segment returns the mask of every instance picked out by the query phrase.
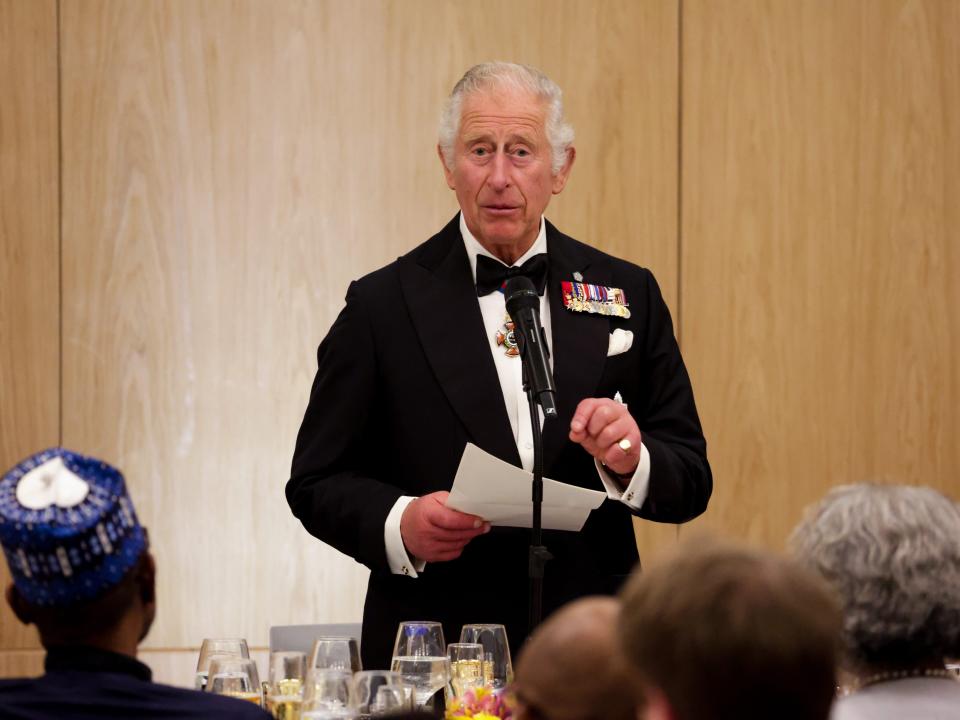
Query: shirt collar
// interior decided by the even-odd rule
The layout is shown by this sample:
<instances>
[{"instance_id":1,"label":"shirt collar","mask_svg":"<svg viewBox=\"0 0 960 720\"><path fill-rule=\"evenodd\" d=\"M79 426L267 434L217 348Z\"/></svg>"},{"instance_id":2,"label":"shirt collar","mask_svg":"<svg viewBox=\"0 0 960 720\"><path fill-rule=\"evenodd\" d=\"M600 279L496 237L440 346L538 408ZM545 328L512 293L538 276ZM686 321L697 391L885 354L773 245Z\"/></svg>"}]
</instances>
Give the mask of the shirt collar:
<instances>
[{"instance_id":1,"label":"shirt collar","mask_svg":"<svg viewBox=\"0 0 960 720\"><path fill-rule=\"evenodd\" d=\"M492 258L499 262L503 262L482 246L469 230L461 211L459 222L461 234L463 238L474 282L476 282L477 255L482 255ZM541 216L539 233L533 245L512 266L520 266L527 260L535 255L547 252L547 246L544 217Z\"/></svg>"},{"instance_id":2,"label":"shirt collar","mask_svg":"<svg viewBox=\"0 0 960 720\"><path fill-rule=\"evenodd\" d=\"M146 682L152 681L152 672L149 667L130 656L86 646L72 646L70 647L52 647L48 649L45 661L45 672L81 671L129 675Z\"/></svg>"}]
</instances>

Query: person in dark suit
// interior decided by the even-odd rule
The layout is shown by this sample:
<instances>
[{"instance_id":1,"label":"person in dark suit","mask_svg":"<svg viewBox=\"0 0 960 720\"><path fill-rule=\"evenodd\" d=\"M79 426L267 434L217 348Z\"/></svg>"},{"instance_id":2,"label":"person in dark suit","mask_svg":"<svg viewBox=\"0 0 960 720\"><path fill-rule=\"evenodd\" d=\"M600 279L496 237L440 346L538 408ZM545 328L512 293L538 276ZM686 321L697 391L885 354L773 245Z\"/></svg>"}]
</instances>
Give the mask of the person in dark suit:
<instances>
[{"instance_id":1,"label":"person in dark suit","mask_svg":"<svg viewBox=\"0 0 960 720\"><path fill-rule=\"evenodd\" d=\"M639 559L630 515L663 522L684 522L705 511L713 481L690 383L674 337L669 313L651 272L569 238L542 217L551 196L562 191L575 160L572 129L564 122L559 87L536 69L507 63L489 63L471 68L454 89L444 113L438 150L448 184L455 191L462 212L437 234L395 262L350 284L344 309L319 347L317 372L297 442L286 494L291 509L310 533L370 568L361 645L365 667L387 667L398 622L405 620L440 620L448 640L458 637L463 622L504 623L515 649L527 634L527 530L496 526L444 506L466 442L529 471L533 469L532 430L502 291L505 277L527 274L541 293L541 317L549 341L558 396L558 418L543 425L544 476L587 488L606 490L608 497L579 532L545 531L544 543L552 554L544 579L544 614L581 595L614 593Z\"/></svg>"},{"instance_id":2,"label":"person in dark suit","mask_svg":"<svg viewBox=\"0 0 960 720\"><path fill-rule=\"evenodd\" d=\"M11 720L185 718L266 720L271 716L246 701L153 683L150 668L136 659L137 646L148 632L156 613L154 560L119 471L98 460L55 447L24 460L0 479L0 540L14 581L6 590L7 600L20 622L36 625L46 651L45 673L42 677L0 680L0 717Z\"/></svg>"}]
</instances>

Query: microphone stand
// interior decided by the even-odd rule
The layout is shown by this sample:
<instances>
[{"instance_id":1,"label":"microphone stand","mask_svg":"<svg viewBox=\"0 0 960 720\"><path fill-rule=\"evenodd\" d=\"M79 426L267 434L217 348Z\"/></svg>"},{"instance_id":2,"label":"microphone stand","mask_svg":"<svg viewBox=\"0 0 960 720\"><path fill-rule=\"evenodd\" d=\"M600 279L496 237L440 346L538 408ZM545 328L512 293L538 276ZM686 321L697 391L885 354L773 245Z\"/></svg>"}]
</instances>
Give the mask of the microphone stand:
<instances>
[{"instance_id":1,"label":"microphone stand","mask_svg":"<svg viewBox=\"0 0 960 720\"><path fill-rule=\"evenodd\" d=\"M542 435L540 421L539 404L530 380L525 362L522 372L523 387L527 395L530 413L534 455L532 490L532 518L531 541L528 558L529 598L528 632L532 633L542 620L543 579L546 562L553 557L542 543L543 458ZM551 416L544 416L546 421Z\"/></svg>"}]
</instances>

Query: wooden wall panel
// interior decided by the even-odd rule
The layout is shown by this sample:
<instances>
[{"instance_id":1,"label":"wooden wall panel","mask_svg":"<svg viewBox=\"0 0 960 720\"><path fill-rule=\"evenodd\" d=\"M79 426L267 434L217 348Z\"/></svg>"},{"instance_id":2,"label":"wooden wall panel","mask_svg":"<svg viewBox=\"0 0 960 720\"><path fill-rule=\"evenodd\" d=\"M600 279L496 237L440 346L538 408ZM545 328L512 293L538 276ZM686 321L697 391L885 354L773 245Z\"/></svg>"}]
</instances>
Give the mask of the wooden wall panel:
<instances>
[{"instance_id":1,"label":"wooden wall panel","mask_svg":"<svg viewBox=\"0 0 960 720\"><path fill-rule=\"evenodd\" d=\"M0 650L0 678L35 677L43 674L43 666L46 653L43 648L37 649Z\"/></svg>"},{"instance_id":2,"label":"wooden wall panel","mask_svg":"<svg viewBox=\"0 0 960 720\"><path fill-rule=\"evenodd\" d=\"M59 428L59 281L57 68L57 22L55 1L0 0L0 474L31 453L57 444ZM36 633L17 622L4 601L0 600L0 649L38 647ZM0 588L6 588L10 578L5 562L0 559Z\"/></svg>"},{"instance_id":3,"label":"wooden wall panel","mask_svg":"<svg viewBox=\"0 0 960 720\"><path fill-rule=\"evenodd\" d=\"M538 64L562 84L581 141L573 180L549 213L569 233L642 262L657 271L671 305L676 295L676 2L495 2L484 5L442 2L128 2L104 0L62 3L63 107L64 443L112 459L124 469L141 515L150 528L159 567L159 618L147 646L166 649L196 646L204 636L238 633L263 646L270 623L353 621L360 617L365 571L308 536L289 513L282 493L297 430L315 368L314 349L339 310L348 281L387 262L438 229L455 212L455 197L445 186L434 148L440 102L466 67L485 58L508 58Z\"/></svg>"},{"instance_id":4,"label":"wooden wall panel","mask_svg":"<svg viewBox=\"0 0 960 720\"><path fill-rule=\"evenodd\" d=\"M717 489L708 515L698 525L773 547L780 546L806 506L835 484L874 478L932 485L960 497L960 122L960 5L952 0L810 0L802 2L687 0L683 4L682 296L684 353L698 384L698 397L710 442Z\"/></svg>"}]
</instances>

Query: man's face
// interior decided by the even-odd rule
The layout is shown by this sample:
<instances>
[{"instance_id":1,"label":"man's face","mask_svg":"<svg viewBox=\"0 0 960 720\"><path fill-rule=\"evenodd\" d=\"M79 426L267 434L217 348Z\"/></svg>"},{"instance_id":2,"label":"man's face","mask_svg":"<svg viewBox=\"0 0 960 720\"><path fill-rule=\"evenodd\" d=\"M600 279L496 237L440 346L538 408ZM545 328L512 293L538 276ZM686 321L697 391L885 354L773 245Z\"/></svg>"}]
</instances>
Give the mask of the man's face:
<instances>
[{"instance_id":1,"label":"man's face","mask_svg":"<svg viewBox=\"0 0 960 720\"><path fill-rule=\"evenodd\" d=\"M545 130L546 109L543 102L527 92L509 88L492 88L470 94L463 100L459 130L454 147L453 170L444 165L447 183L455 192L467 226L476 239L496 256L513 261L530 247L538 234L540 219L552 196L563 189L573 162L574 152L571 147L565 165L555 176L551 169L552 152Z\"/></svg>"}]
</instances>

